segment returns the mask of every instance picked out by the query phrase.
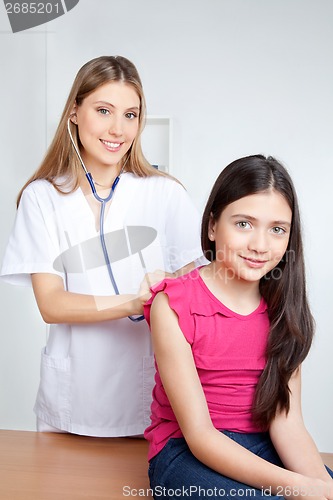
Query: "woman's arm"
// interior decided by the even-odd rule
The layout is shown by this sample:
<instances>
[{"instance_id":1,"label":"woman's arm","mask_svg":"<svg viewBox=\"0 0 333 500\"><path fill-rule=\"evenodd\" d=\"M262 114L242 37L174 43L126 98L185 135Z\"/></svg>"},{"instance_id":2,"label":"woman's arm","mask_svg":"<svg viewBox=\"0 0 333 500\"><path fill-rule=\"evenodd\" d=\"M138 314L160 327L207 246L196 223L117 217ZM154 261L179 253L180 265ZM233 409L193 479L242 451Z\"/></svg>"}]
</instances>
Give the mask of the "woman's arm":
<instances>
[{"instance_id":1,"label":"woman's arm","mask_svg":"<svg viewBox=\"0 0 333 500\"><path fill-rule=\"evenodd\" d=\"M63 281L59 276L49 273L37 273L31 275L33 289L39 310L43 318L46 323L88 323L118 319L134 315L143 315L143 305L151 297L150 287L166 277L176 277L184 274L195 268L195 263L191 262L173 274L167 273L160 270L146 274L141 284L137 294L125 294L110 296L96 296L69 292L64 289Z\"/></svg>"},{"instance_id":2,"label":"woman's arm","mask_svg":"<svg viewBox=\"0 0 333 500\"><path fill-rule=\"evenodd\" d=\"M256 488L270 488L274 494L279 488L307 488L315 482L318 486L324 483L319 480L312 480L301 474L278 467L258 457L214 428L209 413L204 393L196 369L190 346L186 340L179 326L177 315L169 306L168 299L164 293L159 293L154 300L151 309L151 329L156 360L163 385L180 427L191 451L196 458L219 473ZM322 495L317 495L316 498L329 498ZM293 497L286 489L286 496Z\"/></svg>"},{"instance_id":3,"label":"woman's arm","mask_svg":"<svg viewBox=\"0 0 333 500\"><path fill-rule=\"evenodd\" d=\"M110 296L96 296L69 292L64 289L62 278L56 275L47 273L37 273L31 275L33 289L39 310L43 318L46 323L90 323L118 319L133 315L141 315L143 312L143 305L149 298L151 294L149 288L152 284L164 278L160 273L151 273L145 277L137 294L126 294Z\"/></svg>"},{"instance_id":4,"label":"woman's arm","mask_svg":"<svg viewBox=\"0 0 333 500\"><path fill-rule=\"evenodd\" d=\"M278 413L270 427L270 433L271 439L280 457L286 468L293 471L312 477L331 482L333 487L333 480L329 475L324 465L314 442L304 425L301 406L301 368L299 367L291 378L289 383L290 395L290 409L287 415L285 411Z\"/></svg>"}]
</instances>

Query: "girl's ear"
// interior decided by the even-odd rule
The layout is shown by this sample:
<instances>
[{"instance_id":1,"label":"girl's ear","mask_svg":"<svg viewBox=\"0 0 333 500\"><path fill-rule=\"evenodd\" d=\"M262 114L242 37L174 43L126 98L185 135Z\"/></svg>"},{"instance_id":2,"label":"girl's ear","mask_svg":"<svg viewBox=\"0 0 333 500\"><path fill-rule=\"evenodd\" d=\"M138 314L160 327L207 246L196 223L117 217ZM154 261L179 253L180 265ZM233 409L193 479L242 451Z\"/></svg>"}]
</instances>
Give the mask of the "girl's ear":
<instances>
[{"instance_id":1,"label":"girl's ear","mask_svg":"<svg viewBox=\"0 0 333 500\"><path fill-rule=\"evenodd\" d=\"M212 212L210 215L210 218L208 226L208 237L210 241L215 241L215 229L216 223L214 219Z\"/></svg>"}]
</instances>

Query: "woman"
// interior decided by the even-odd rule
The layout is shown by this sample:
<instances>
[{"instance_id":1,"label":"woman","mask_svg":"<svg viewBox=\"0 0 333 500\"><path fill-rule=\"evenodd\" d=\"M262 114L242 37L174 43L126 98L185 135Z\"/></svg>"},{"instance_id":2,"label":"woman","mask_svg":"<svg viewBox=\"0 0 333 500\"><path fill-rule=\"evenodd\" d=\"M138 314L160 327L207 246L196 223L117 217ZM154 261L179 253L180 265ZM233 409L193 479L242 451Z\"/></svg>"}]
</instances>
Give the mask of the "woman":
<instances>
[{"instance_id":1,"label":"woman","mask_svg":"<svg viewBox=\"0 0 333 500\"><path fill-rule=\"evenodd\" d=\"M177 181L153 168L143 156L140 140L145 118L145 101L141 82L135 66L125 57L98 57L84 65L76 76L52 143L39 169L28 181L19 194L17 215L4 260L2 274L7 281L16 284L32 284L37 303L44 321L50 325L48 342L42 353L41 380L35 407L39 430L61 431L94 436L118 436L141 435L148 422L154 371L149 331L145 323L140 321L145 300L149 297L145 273L160 269L168 273L181 273L194 265L194 260L201 257L198 217L183 187ZM162 278L160 273L148 274L151 283Z\"/></svg>"}]
</instances>

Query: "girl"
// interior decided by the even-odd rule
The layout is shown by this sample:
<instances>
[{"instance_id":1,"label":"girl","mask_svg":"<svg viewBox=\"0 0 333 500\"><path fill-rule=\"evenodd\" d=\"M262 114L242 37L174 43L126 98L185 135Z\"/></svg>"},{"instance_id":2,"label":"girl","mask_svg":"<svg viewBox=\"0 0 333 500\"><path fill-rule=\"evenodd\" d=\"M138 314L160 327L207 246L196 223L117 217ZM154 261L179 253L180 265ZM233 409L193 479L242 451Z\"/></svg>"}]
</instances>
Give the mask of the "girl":
<instances>
[{"instance_id":1,"label":"girl","mask_svg":"<svg viewBox=\"0 0 333 500\"><path fill-rule=\"evenodd\" d=\"M140 140L145 118L145 101L141 82L135 66L124 57L100 57L90 61L80 69L73 84L53 141L40 167L24 186L18 197L18 212L3 264L2 275L13 284L32 284L39 309L44 320L51 325L47 345L42 353L40 386L35 407L39 430L63 431L93 436L114 436L141 435L148 423L154 370L149 330L145 322L137 321L142 313L148 290L144 277L145 273L160 269L174 273L201 256L198 217L182 185L153 168L143 156ZM158 273L149 276L152 283L161 277Z\"/></svg>"},{"instance_id":2,"label":"girl","mask_svg":"<svg viewBox=\"0 0 333 500\"><path fill-rule=\"evenodd\" d=\"M234 498L275 496L279 497L333 500L333 473L325 468L316 447L303 423L300 398L301 364L309 351L314 329L306 295L299 209L293 183L283 166L273 158L258 155L239 159L222 171L213 188L204 212L202 224L202 249L211 263L175 280L165 280L155 287L152 299L145 305L145 314L150 323L158 371L153 396L151 424L144 433L150 444L149 459L149 476L156 497L171 498L178 494L193 498L230 496Z\"/></svg>"}]
</instances>

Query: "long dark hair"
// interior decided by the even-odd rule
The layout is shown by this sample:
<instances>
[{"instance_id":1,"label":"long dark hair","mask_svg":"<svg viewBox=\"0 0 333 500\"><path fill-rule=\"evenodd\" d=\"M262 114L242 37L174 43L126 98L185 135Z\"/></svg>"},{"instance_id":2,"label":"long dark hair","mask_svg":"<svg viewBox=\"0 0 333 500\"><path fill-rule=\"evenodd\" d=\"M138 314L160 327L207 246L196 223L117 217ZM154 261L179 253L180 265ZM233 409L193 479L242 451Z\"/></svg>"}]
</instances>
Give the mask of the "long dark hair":
<instances>
[{"instance_id":1,"label":"long dark hair","mask_svg":"<svg viewBox=\"0 0 333 500\"><path fill-rule=\"evenodd\" d=\"M254 420L263 428L267 428L279 410L289 411L290 401L288 384L291 376L308 354L314 334L314 321L307 301L303 249L299 208L294 185L285 167L274 158L261 155L255 155L238 159L227 166L218 177L213 187L203 214L201 233L201 241L204 254L211 261L216 258L215 243L208 238L208 233L210 221L217 221L226 206L243 197L273 188L285 198L292 212L292 222L288 246L284 256L274 269L260 280L260 291L267 303L270 322L270 331L266 354L267 362L256 389L253 407Z\"/></svg>"}]
</instances>

